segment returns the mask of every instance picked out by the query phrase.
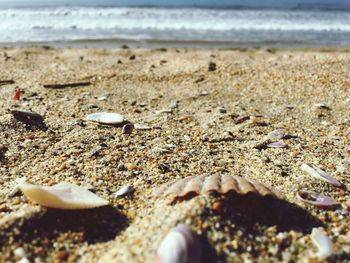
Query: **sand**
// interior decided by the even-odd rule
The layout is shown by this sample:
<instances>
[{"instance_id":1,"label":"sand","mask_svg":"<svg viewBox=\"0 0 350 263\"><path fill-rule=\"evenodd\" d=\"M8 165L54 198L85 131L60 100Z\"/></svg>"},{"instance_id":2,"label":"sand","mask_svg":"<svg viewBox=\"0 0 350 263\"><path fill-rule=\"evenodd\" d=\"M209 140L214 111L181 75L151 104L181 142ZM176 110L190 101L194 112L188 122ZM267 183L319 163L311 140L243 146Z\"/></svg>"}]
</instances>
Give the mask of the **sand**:
<instances>
[{"instance_id":1,"label":"sand","mask_svg":"<svg viewBox=\"0 0 350 263\"><path fill-rule=\"evenodd\" d=\"M203 262L242 262L246 260L278 262L318 262L317 249L310 239L312 227L322 227L333 242L334 250L330 262L348 262L350 258L350 202L349 198L350 180L350 50L274 50L252 49L245 50L127 49L120 50L88 49L15 48L0 50L0 81L12 79L15 83L0 86L1 113L0 118L0 261L49 262L153 262L160 242L171 229L181 222L187 224L199 234L204 253ZM162 184L192 175L210 175L215 173L236 175L261 182L283 195L283 201L248 195L202 195L171 205L165 200L153 197L152 192ZM64 181L85 187L110 202L111 206L81 211L63 211L43 208L30 201L19 192L11 196L16 185L16 179L24 177L32 184L51 185ZM148 130L135 130L130 134L123 134L121 127L101 125L86 121L86 115L100 111L115 112L123 115L130 123L147 123ZM340 206L327 210L300 202L297 198L297 192L303 190L315 191L335 198ZM300 167L304 163L313 163L340 181L342 186L336 187L303 172ZM15 119L8 109L31 110L43 116L46 127L25 124ZM279 140L288 144L287 148L261 148L268 133L279 128L284 129L291 138ZM89 86L55 89L43 88L44 84L82 82L92 82ZM122 186L134 185L135 193L117 198L115 194ZM16 89L21 89L20 100L13 100Z\"/></svg>"}]
</instances>

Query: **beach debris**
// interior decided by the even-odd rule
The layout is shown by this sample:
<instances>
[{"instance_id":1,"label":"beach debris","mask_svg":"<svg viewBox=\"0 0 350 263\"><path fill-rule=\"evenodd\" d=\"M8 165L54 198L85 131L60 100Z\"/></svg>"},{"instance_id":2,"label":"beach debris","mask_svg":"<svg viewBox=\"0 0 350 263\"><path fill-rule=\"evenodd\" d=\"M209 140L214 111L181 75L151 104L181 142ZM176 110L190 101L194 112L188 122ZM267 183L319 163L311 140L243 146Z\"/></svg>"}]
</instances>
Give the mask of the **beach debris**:
<instances>
[{"instance_id":1,"label":"beach debris","mask_svg":"<svg viewBox=\"0 0 350 263\"><path fill-rule=\"evenodd\" d=\"M198 176L191 176L178 180L172 182L166 183L159 188L153 194L158 197L164 197L171 196L174 201L185 199L194 195L207 194L211 192L215 192L221 194L226 194L230 192L233 192L240 195L253 194L264 196L269 196L278 197L276 193L275 193L266 186L258 182L253 180L249 180L242 177L237 176L233 176L226 174L221 175L217 174L209 176L204 175Z\"/></svg>"},{"instance_id":2,"label":"beach debris","mask_svg":"<svg viewBox=\"0 0 350 263\"><path fill-rule=\"evenodd\" d=\"M50 208L63 209L67 210L86 209L98 207L105 206L109 204L109 202L99 197L93 193L83 188L76 185L65 182L62 182L52 186L45 186L35 185L24 182L19 185L20 189L27 198L42 206Z\"/></svg>"},{"instance_id":3,"label":"beach debris","mask_svg":"<svg viewBox=\"0 0 350 263\"><path fill-rule=\"evenodd\" d=\"M199 83L205 80L205 75L201 75L194 81L195 85L197 83Z\"/></svg>"},{"instance_id":4,"label":"beach debris","mask_svg":"<svg viewBox=\"0 0 350 263\"><path fill-rule=\"evenodd\" d=\"M221 107L218 109L219 113L223 114L228 112L227 111L224 107Z\"/></svg>"},{"instance_id":5,"label":"beach debris","mask_svg":"<svg viewBox=\"0 0 350 263\"><path fill-rule=\"evenodd\" d=\"M155 112L156 115L167 114L171 114L172 113L172 109L165 109L161 110Z\"/></svg>"},{"instance_id":6,"label":"beach debris","mask_svg":"<svg viewBox=\"0 0 350 263\"><path fill-rule=\"evenodd\" d=\"M217 68L216 63L212 62L210 62L208 66L208 70L209 72L216 71Z\"/></svg>"},{"instance_id":7,"label":"beach debris","mask_svg":"<svg viewBox=\"0 0 350 263\"><path fill-rule=\"evenodd\" d=\"M130 123L126 124L122 127L122 133L124 134L128 134L129 136L132 132L134 128L134 125Z\"/></svg>"},{"instance_id":8,"label":"beach debris","mask_svg":"<svg viewBox=\"0 0 350 263\"><path fill-rule=\"evenodd\" d=\"M0 86L12 84L16 83L15 82L14 80L0 80Z\"/></svg>"},{"instance_id":9,"label":"beach debris","mask_svg":"<svg viewBox=\"0 0 350 263\"><path fill-rule=\"evenodd\" d=\"M134 128L137 130L149 130L152 128L146 124L140 123L136 123L135 125L134 123Z\"/></svg>"},{"instance_id":10,"label":"beach debris","mask_svg":"<svg viewBox=\"0 0 350 263\"><path fill-rule=\"evenodd\" d=\"M98 97L97 100L99 101L103 101L107 100L108 97L106 96L100 96L102 97Z\"/></svg>"},{"instance_id":11,"label":"beach debris","mask_svg":"<svg viewBox=\"0 0 350 263\"><path fill-rule=\"evenodd\" d=\"M16 195L16 194L20 192L20 186L21 184L26 182L26 178L24 177L19 178L15 179L15 183L16 183L15 187L7 194L7 197L12 197Z\"/></svg>"},{"instance_id":12,"label":"beach debris","mask_svg":"<svg viewBox=\"0 0 350 263\"><path fill-rule=\"evenodd\" d=\"M45 123L44 122L44 118L39 114L31 111L27 111L10 109L10 113L13 115L15 119L26 124L30 126L35 126L42 130L46 130L48 129Z\"/></svg>"},{"instance_id":13,"label":"beach debris","mask_svg":"<svg viewBox=\"0 0 350 263\"><path fill-rule=\"evenodd\" d=\"M121 124L125 122L124 118L122 115L115 113L102 112L99 112L95 113L87 115L86 119L89 121L98 122L98 123L107 124L113 124L111 125Z\"/></svg>"},{"instance_id":14,"label":"beach debris","mask_svg":"<svg viewBox=\"0 0 350 263\"><path fill-rule=\"evenodd\" d=\"M21 96L21 90L20 89L16 89L15 94L13 97L13 100L20 100Z\"/></svg>"},{"instance_id":15,"label":"beach debris","mask_svg":"<svg viewBox=\"0 0 350 263\"><path fill-rule=\"evenodd\" d=\"M313 108L320 109L331 110L331 108L325 104L323 103L317 103L313 105L315 107Z\"/></svg>"},{"instance_id":16,"label":"beach debris","mask_svg":"<svg viewBox=\"0 0 350 263\"><path fill-rule=\"evenodd\" d=\"M129 186L125 186L118 190L115 195L117 197L121 197L132 193L136 190L135 189L132 185L127 185Z\"/></svg>"},{"instance_id":17,"label":"beach debris","mask_svg":"<svg viewBox=\"0 0 350 263\"><path fill-rule=\"evenodd\" d=\"M93 84L90 82L72 82L74 83L57 84L44 84L43 87L46 88L57 89L61 89L71 87L90 86L89 85Z\"/></svg>"},{"instance_id":18,"label":"beach debris","mask_svg":"<svg viewBox=\"0 0 350 263\"><path fill-rule=\"evenodd\" d=\"M136 55L132 54L134 55L132 55L128 58L131 60L135 60L136 59Z\"/></svg>"},{"instance_id":19,"label":"beach debris","mask_svg":"<svg viewBox=\"0 0 350 263\"><path fill-rule=\"evenodd\" d=\"M329 183L335 186L341 186L341 184L338 180L331 176L327 173L314 165L309 163L304 163L303 165L302 163L301 169L308 174L316 178L320 179Z\"/></svg>"},{"instance_id":20,"label":"beach debris","mask_svg":"<svg viewBox=\"0 0 350 263\"><path fill-rule=\"evenodd\" d=\"M235 121L235 124L239 124L244 122L250 119L250 116L242 116L238 117Z\"/></svg>"},{"instance_id":21,"label":"beach debris","mask_svg":"<svg viewBox=\"0 0 350 263\"><path fill-rule=\"evenodd\" d=\"M314 255L320 259L325 259L333 254L333 243L332 241L326 234L322 229L318 228L313 228L310 237L312 241L316 246L318 248L318 252Z\"/></svg>"},{"instance_id":22,"label":"beach debris","mask_svg":"<svg viewBox=\"0 0 350 263\"><path fill-rule=\"evenodd\" d=\"M319 193L314 192L310 191L300 191L299 193L298 191L297 198L300 200L306 203L314 205L318 207L325 208L333 207L338 205L337 201L336 200L332 198Z\"/></svg>"},{"instance_id":23,"label":"beach debris","mask_svg":"<svg viewBox=\"0 0 350 263\"><path fill-rule=\"evenodd\" d=\"M202 254L202 247L198 236L191 228L184 224L180 224L169 232L163 240L158 248L155 263L200 263Z\"/></svg>"},{"instance_id":24,"label":"beach debris","mask_svg":"<svg viewBox=\"0 0 350 263\"><path fill-rule=\"evenodd\" d=\"M266 144L266 147L271 148L286 148L288 145L286 143L282 142L273 142Z\"/></svg>"},{"instance_id":25,"label":"beach debris","mask_svg":"<svg viewBox=\"0 0 350 263\"><path fill-rule=\"evenodd\" d=\"M267 135L267 139L272 140L279 140L284 138L285 134L285 130L283 129L277 129L271 132Z\"/></svg>"}]
</instances>

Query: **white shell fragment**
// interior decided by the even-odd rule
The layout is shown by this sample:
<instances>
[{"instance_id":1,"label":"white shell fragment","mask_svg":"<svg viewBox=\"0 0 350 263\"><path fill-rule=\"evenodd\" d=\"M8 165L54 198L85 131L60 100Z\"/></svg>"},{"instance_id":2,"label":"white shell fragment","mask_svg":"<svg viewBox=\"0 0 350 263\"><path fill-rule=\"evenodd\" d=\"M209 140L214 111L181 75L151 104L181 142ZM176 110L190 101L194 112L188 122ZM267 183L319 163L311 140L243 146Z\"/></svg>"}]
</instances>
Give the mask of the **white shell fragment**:
<instances>
[{"instance_id":1,"label":"white shell fragment","mask_svg":"<svg viewBox=\"0 0 350 263\"><path fill-rule=\"evenodd\" d=\"M305 164L306 163L302 164L301 169L305 172L314 177L320 179L329 183L335 186L341 186L341 184L338 180L331 176L327 173L314 165L309 163Z\"/></svg>"},{"instance_id":2,"label":"white shell fragment","mask_svg":"<svg viewBox=\"0 0 350 263\"><path fill-rule=\"evenodd\" d=\"M267 135L267 139L274 140L279 140L284 138L285 134L285 130L283 129L277 129L271 132Z\"/></svg>"},{"instance_id":3,"label":"white shell fragment","mask_svg":"<svg viewBox=\"0 0 350 263\"><path fill-rule=\"evenodd\" d=\"M116 192L115 196L117 197L121 197L129 194L134 192L135 190L136 189L132 186L125 186L123 187Z\"/></svg>"},{"instance_id":4,"label":"white shell fragment","mask_svg":"<svg viewBox=\"0 0 350 263\"><path fill-rule=\"evenodd\" d=\"M115 113L101 112L97 112L99 113L94 113L87 116L86 118L87 120L104 124L120 124L124 122L125 121L123 116L119 114Z\"/></svg>"},{"instance_id":5,"label":"white shell fragment","mask_svg":"<svg viewBox=\"0 0 350 263\"><path fill-rule=\"evenodd\" d=\"M314 205L318 207L324 208L328 208L333 207L339 205L336 200L330 197L315 192L307 191L300 191L299 193L298 191L297 198L300 200L306 203Z\"/></svg>"},{"instance_id":6,"label":"white shell fragment","mask_svg":"<svg viewBox=\"0 0 350 263\"><path fill-rule=\"evenodd\" d=\"M318 249L318 251L315 256L321 259L325 259L333 254L333 244L331 240L326 234L324 231L318 228L313 228L312 231L311 235L311 239Z\"/></svg>"},{"instance_id":7,"label":"white shell fragment","mask_svg":"<svg viewBox=\"0 0 350 263\"><path fill-rule=\"evenodd\" d=\"M267 143L266 147L271 148L285 148L289 146L285 143L283 142L273 142L268 144Z\"/></svg>"},{"instance_id":8,"label":"white shell fragment","mask_svg":"<svg viewBox=\"0 0 350 263\"><path fill-rule=\"evenodd\" d=\"M157 255L156 260L157 263L200 263L201 261L202 248L201 247L200 241L197 235L191 228L183 224L178 225L178 226L171 230L169 234L164 238L159 247L157 251Z\"/></svg>"},{"instance_id":9,"label":"white shell fragment","mask_svg":"<svg viewBox=\"0 0 350 263\"><path fill-rule=\"evenodd\" d=\"M41 186L25 183L20 184L20 188L23 193L26 197L42 206L53 208L70 210L79 209L85 209L99 207L103 206L108 205L108 201L101 198L89 191L76 185L64 182L60 183L50 187L48 186Z\"/></svg>"},{"instance_id":10,"label":"white shell fragment","mask_svg":"<svg viewBox=\"0 0 350 263\"><path fill-rule=\"evenodd\" d=\"M149 130L152 128L146 124L142 123L136 123L135 125L134 123L134 128L137 130Z\"/></svg>"}]
</instances>

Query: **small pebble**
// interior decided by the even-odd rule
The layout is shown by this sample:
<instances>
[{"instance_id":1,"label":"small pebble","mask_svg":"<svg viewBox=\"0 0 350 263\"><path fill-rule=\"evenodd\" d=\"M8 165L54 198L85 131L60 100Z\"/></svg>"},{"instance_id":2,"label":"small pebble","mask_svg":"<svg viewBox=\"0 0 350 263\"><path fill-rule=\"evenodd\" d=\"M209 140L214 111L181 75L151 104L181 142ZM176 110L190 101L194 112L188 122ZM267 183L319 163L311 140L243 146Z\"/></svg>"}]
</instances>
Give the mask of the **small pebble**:
<instances>
[{"instance_id":1,"label":"small pebble","mask_svg":"<svg viewBox=\"0 0 350 263\"><path fill-rule=\"evenodd\" d=\"M134 192L135 190L136 189L132 186L125 186L123 187L116 192L115 196L117 197L121 197L129 194Z\"/></svg>"}]
</instances>

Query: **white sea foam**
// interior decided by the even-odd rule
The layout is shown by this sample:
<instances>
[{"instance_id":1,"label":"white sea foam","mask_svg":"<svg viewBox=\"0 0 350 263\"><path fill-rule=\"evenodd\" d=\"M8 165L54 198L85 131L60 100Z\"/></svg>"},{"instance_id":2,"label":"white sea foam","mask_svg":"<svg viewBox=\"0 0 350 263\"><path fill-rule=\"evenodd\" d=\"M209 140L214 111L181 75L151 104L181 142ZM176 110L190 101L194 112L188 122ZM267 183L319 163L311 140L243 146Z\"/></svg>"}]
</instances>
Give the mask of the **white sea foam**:
<instances>
[{"instance_id":1,"label":"white sea foam","mask_svg":"<svg viewBox=\"0 0 350 263\"><path fill-rule=\"evenodd\" d=\"M329 41L345 42L350 43L350 12L332 11L253 10L237 10L186 8L131 8L123 7L101 8L77 7L51 7L53 8L24 9L0 9L0 42L47 41L89 39L111 39L120 38L144 40L150 39L176 41L242 41L250 42L269 41L295 41L316 40L326 41L328 35Z\"/></svg>"}]
</instances>

